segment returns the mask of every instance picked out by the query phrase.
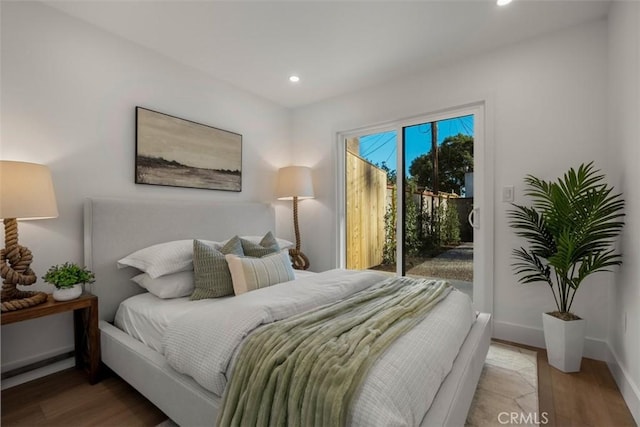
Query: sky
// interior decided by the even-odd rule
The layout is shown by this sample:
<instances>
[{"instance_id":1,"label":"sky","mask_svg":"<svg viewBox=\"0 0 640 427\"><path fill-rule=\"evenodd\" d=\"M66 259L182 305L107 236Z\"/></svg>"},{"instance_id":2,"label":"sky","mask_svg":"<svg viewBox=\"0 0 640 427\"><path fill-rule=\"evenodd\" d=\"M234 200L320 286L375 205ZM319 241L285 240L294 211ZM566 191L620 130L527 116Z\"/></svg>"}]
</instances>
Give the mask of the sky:
<instances>
[{"instance_id":1,"label":"sky","mask_svg":"<svg viewBox=\"0 0 640 427\"><path fill-rule=\"evenodd\" d=\"M384 161L391 170L395 170L397 154L396 131L394 130L360 137L360 156L375 164L381 165ZM405 128L405 174L409 176L409 168L413 159L431 150L431 129L430 122ZM473 115L469 115L445 120L438 121L438 146L448 136L460 134L473 135L474 129Z\"/></svg>"}]
</instances>

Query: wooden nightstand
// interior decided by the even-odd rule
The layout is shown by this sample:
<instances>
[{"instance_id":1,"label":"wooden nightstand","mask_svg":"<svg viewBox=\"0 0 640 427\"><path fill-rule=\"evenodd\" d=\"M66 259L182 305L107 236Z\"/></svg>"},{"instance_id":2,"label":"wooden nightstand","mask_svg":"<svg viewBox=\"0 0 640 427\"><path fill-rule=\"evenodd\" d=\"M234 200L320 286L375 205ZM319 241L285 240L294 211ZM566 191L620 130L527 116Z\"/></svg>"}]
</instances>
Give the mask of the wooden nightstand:
<instances>
[{"instance_id":1,"label":"wooden nightstand","mask_svg":"<svg viewBox=\"0 0 640 427\"><path fill-rule=\"evenodd\" d=\"M56 302L50 294L48 300L44 303L24 309L2 313L0 317L2 325L14 323L69 311L74 311L74 329L75 359L76 367L84 369L88 374L90 385L99 382L100 360L100 334L98 324L98 300L95 295L84 293L79 298L70 301Z\"/></svg>"}]
</instances>

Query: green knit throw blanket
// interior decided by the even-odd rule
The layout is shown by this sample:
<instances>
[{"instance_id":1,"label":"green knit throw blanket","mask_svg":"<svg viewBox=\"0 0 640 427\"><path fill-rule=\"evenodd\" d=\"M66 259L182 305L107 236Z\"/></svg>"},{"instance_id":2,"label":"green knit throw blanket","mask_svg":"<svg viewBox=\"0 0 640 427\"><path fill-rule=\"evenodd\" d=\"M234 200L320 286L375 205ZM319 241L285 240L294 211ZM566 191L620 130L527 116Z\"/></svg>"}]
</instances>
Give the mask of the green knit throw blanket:
<instances>
[{"instance_id":1,"label":"green knit throw blanket","mask_svg":"<svg viewBox=\"0 0 640 427\"><path fill-rule=\"evenodd\" d=\"M434 306L448 295L452 288L444 281L419 280L401 277L388 279L373 287L359 292L339 302L260 327L248 337L239 352L230 381L227 385L218 420L218 426L345 426L349 406L364 377L379 355L394 341L423 319Z\"/></svg>"}]
</instances>

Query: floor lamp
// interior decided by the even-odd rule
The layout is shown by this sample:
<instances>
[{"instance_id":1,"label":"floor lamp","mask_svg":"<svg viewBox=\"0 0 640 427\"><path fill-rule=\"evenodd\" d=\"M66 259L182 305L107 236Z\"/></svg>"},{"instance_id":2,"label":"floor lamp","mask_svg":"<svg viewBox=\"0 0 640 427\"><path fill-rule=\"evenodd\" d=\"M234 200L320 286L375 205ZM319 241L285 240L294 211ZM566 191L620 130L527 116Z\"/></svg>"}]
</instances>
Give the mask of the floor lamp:
<instances>
[{"instance_id":1,"label":"floor lamp","mask_svg":"<svg viewBox=\"0 0 640 427\"><path fill-rule=\"evenodd\" d=\"M276 196L279 200L293 200L293 217L296 242L295 249L290 249L289 251L294 269L307 270L310 265L308 258L301 251L301 242L298 221L298 199L313 198L314 194L312 181L311 168L300 166L291 166L282 168L278 172L278 178Z\"/></svg>"},{"instance_id":2,"label":"floor lamp","mask_svg":"<svg viewBox=\"0 0 640 427\"><path fill-rule=\"evenodd\" d=\"M0 275L3 280L1 295L2 312L18 310L40 304L47 300L48 295L44 292L19 290L16 285L28 286L36 283L37 277L30 266L33 259L31 251L18 243L18 219L23 220L53 218L58 216L55 195L50 170L45 166L31 163L1 160L0 165L0 217L4 221L5 243L5 248L0 250Z\"/></svg>"}]
</instances>

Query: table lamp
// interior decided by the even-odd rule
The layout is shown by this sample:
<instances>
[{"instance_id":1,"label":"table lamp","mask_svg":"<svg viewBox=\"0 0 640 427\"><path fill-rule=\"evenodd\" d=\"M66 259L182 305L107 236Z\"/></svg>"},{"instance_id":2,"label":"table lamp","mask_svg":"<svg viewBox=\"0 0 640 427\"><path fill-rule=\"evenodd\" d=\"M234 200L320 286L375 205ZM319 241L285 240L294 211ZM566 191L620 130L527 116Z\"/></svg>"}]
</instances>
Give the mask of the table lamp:
<instances>
[{"instance_id":1,"label":"table lamp","mask_svg":"<svg viewBox=\"0 0 640 427\"><path fill-rule=\"evenodd\" d=\"M5 241L5 248L0 251L0 275L3 280L1 295L2 312L17 310L37 305L46 301L48 296L45 292L19 290L16 285L28 286L36 283L37 277L30 267L33 257L31 251L27 248L18 244L18 237L17 220L23 220L44 219L57 217L58 213L53 185L50 170L45 166L32 163L0 160L0 217L4 221Z\"/></svg>"},{"instance_id":2,"label":"table lamp","mask_svg":"<svg viewBox=\"0 0 640 427\"><path fill-rule=\"evenodd\" d=\"M276 197L280 200L293 200L293 215L296 244L295 249L290 249L289 251L294 269L307 270L310 264L308 259L301 251L301 242L298 221L298 199L313 198L314 194L312 181L311 170L309 167L297 166L291 166L279 169L277 182Z\"/></svg>"}]
</instances>

